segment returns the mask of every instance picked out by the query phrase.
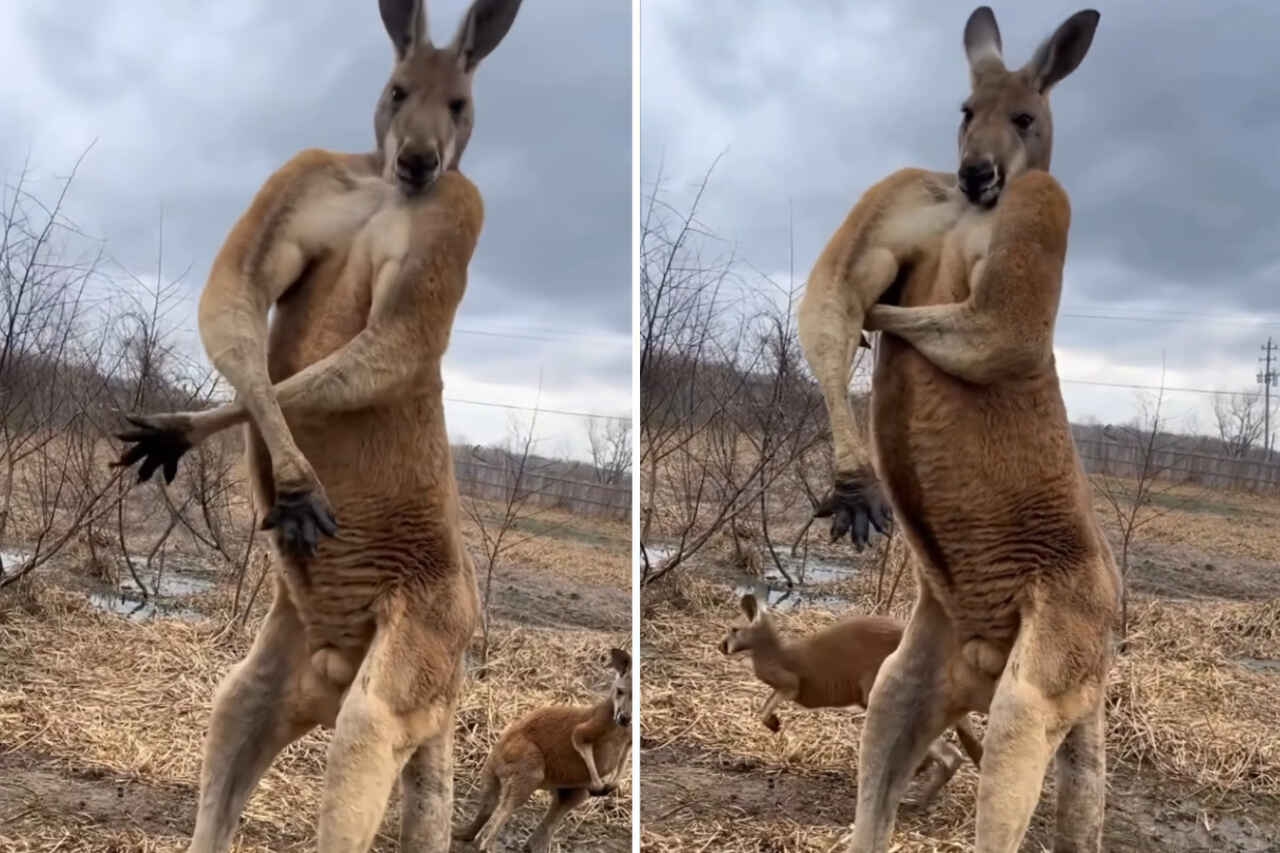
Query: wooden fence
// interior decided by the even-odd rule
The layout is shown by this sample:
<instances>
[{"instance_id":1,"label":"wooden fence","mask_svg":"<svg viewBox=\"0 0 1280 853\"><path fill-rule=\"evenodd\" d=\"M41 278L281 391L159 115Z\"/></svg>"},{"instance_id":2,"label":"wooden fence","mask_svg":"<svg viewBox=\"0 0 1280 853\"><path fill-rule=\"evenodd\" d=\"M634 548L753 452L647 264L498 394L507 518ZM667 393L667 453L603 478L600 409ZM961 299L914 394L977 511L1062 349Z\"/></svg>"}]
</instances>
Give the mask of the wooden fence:
<instances>
[{"instance_id":1,"label":"wooden fence","mask_svg":"<svg viewBox=\"0 0 1280 853\"><path fill-rule=\"evenodd\" d=\"M1148 469L1156 472L1159 479L1187 482L1213 489L1243 491L1257 493L1280 493L1280 464L1265 459L1259 450L1244 457L1234 458L1178 446L1169 446L1172 442L1160 441L1149 452L1146 443L1131 440L1117 441L1103 436L1097 428L1072 425L1075 442L1087 473L1136 478L1146 461Z\"/></svg>"},{"instance_id":2,"label":"wooden fence","mask_svg":"<svg viewBox=\"0 0 1280 853\"><path fill-rule=\"evenodd\" d=\"M527 496L527 504L565 510L576 514L620 520L629 519L631 514L631 489L629 476L620 484L606 484L566 475L587 466L550 462L539 459L528 463L521 477L520 496ZM455 473L461 494L481 500L505 503L511 493L517 473L516 460L491 451L481 459L464 449L454 448Z\"/></svg>"}]
</instances>

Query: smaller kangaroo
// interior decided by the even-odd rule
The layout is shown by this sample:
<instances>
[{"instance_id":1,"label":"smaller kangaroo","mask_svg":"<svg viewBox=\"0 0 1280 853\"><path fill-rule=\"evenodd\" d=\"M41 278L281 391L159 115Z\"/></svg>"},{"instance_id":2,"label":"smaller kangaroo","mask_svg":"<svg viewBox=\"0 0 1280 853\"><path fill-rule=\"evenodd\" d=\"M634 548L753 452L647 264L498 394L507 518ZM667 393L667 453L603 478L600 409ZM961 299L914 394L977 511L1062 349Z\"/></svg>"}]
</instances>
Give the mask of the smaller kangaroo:
<instances>
[{"instance_id":1,"label":"smaller kangaroo","mask_svg":"<svg viewBox=\"0 0 1280 853\"><path fill-rule=\"evenodd\" d=\"M477 846L480 851L494 851L498 834L512 815L537 789L551 790L552 803L525 848L535 853L548 853L552 835L567 813L591 796L604 796L615 790L631 748L631 659L629 653L613 647L610 651L610 665L615 672L609 694L592 706L549 706L534 710L504 729L482 769L483 787L478 814L466 829L453 833L456 840L471 841L479 836ZM601 770L610 777L605 783Z\"/></svg>"},{"instance_id":2,"label":"smaller kangaroo","mask_svg":"<svg viewBox=\"0 0 1280 853\"><path fill-rule=\"evenodd\" d=\"M898 647L905 625L888 616L857 615L798 640L784 641L762 604L750 593L741 598L740 605L749 623L730 627L718 647L724 655L750 654L755 677L774 689L760 711L761 723L775 733L782 728L775 709L785 699L808 709L856 706L864 708L882 662ZM935 741L916 773L923 771L931 761L939 766L938 772L918 798L918 805L927 806L958 769L962 758L952 745L941 739ZM975 765L981 767L982 743L964 717L954 727L962 746Z\"/></svg>"}]
</instances>

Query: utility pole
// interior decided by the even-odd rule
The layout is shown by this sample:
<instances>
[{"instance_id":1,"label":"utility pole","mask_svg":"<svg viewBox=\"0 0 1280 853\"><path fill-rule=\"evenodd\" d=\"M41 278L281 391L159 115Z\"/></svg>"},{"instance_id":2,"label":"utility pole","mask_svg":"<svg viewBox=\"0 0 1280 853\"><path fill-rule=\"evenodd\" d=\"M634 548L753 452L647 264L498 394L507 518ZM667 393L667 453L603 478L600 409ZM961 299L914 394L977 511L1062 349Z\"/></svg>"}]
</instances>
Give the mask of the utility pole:
<instances>
[{"instance_id":1,"label":"utility pole","mask_svg":"<svg viewBox=\"0 0 1280 853\"><path fill-rule=\"evenodd\" d=\"M1272 437L1270 427L1270 388L1277 382L1277 372L1272 370L1273 354L1278 349L1269 336L1267 343L1261 348L1265 354L1258 360L1264 364L1263 370L1257 374L1257 381L1264 386L1264 449L1269 459L1272 446Z\"/></svg>"}]
</instances>

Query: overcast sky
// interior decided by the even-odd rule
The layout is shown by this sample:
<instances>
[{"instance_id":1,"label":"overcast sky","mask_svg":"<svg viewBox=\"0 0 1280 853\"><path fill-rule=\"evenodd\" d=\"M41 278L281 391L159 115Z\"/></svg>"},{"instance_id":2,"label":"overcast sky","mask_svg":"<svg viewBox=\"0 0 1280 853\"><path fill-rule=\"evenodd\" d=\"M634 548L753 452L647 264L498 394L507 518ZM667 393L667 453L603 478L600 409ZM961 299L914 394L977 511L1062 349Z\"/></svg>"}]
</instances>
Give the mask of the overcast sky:
<instances>
[{"instance_id":1,"label":"overcast sky","mask_svg":"<svg viewBox=\"0 0 1280 853\"><path fill-rule=\"evenodd\" d=\"M165 274L173 277L188 267L182 323L194 330L194 306L215 252L266 177L300 149L314 146L353 152L373 149L372 111L392 65L392 51L373 0L319 0L302 4L238 0L208 4L111 0L40 3L0 3L0 176L11 185L28 159L36 187L48 189L96 138L75 182L67 210L84 231L102 239L117 262L137 274L153 275L163 210ZM524 4L507 38L475 73L476 127L461 165L486 198L486 220L445 364L446 398L532 405L541 373L543 407L629 416L631 408L631 15L628 3L532 0ZM510 423L507 410L449 402L446 412L452 436L482 443L502 439ZM548 414L540 418L541 451L583 453L585 420ZM429 20L437 42L450 40L467 5L463 0L430 0Z\"/></svg>"},{"instance_id":2,"label":"overcast sky","mask_svg":"<svg viewBox=\"0 0 1280 853\"><path fill-rule=\"evenodd\" d=\"M1270 0L1216 4L1181 0L1158 4L1129 0L1102 4L1098 32L1082 65L1052 92L1055 132L1053 171L1071 195L1074 212L1055 350L1071 417L1124 422L1138 413L1137 391L1069 381L1158 385L1163 350L1169 386L1205 389L1256 389L1257 356L1269 333L1280 337L1280 168L1275 155L1280 138L1280 12ZM661 165L667 191L677 198L724 152L702 206L703 222L736 245L738 256L786 281L789 201L794 210L797 277L806 276L823 245L865 188L900 166L955 169L959 105L969 92L961 35L973 0L794 0L785 4L760 0L641 0L641 181L648 188ZM1054 1L994 4L1009 68L1025 63L1038 43L1082 5ZM1213 431L1210 395L1177 391L1166 398L1180 426Z\"/></svg>"}]
</instances>

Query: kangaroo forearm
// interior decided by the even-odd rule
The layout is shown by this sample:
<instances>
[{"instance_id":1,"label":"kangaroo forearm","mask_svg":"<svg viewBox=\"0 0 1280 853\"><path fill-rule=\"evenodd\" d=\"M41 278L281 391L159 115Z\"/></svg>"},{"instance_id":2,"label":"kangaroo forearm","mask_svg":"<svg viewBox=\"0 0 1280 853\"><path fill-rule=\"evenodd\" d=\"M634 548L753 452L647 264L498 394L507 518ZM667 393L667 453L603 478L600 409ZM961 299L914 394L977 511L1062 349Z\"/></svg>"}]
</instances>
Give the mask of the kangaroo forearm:
<instances>
[{"instance_id":1,"label":"kangaroo forearm","mask_svg":"<svg viewBox=\"0 0 1280 853\"><path fill-rule=\"evenodd\" d=\"M359 336L344 348L273 386L272 390L284 415L288 418L320 414L355 411L376 406L402 397L441 387L436 371L434 383L425 377L433 375L428 368L432 361L417 361L412 358L392 358L385 345L363 339ZM212 409L191 414L193 426L201 438L254 419L244 399L239 399Z\"/></svg>"},{"instance_id":2,"label":"kangaroo forearm","mask_svg":"<svg viewBox=\"0 0 1280 853\"><path fill-rule=\"evenodd\" d=\"M983 385L1031 374L1044 362L1044 345L1034 333L1015 329L1013 325L973 309L970 303L949 304L912 307L876 306L868 313L868 325L903 339L940 370L964 381Z\"/></svg>"}]
</instances>

